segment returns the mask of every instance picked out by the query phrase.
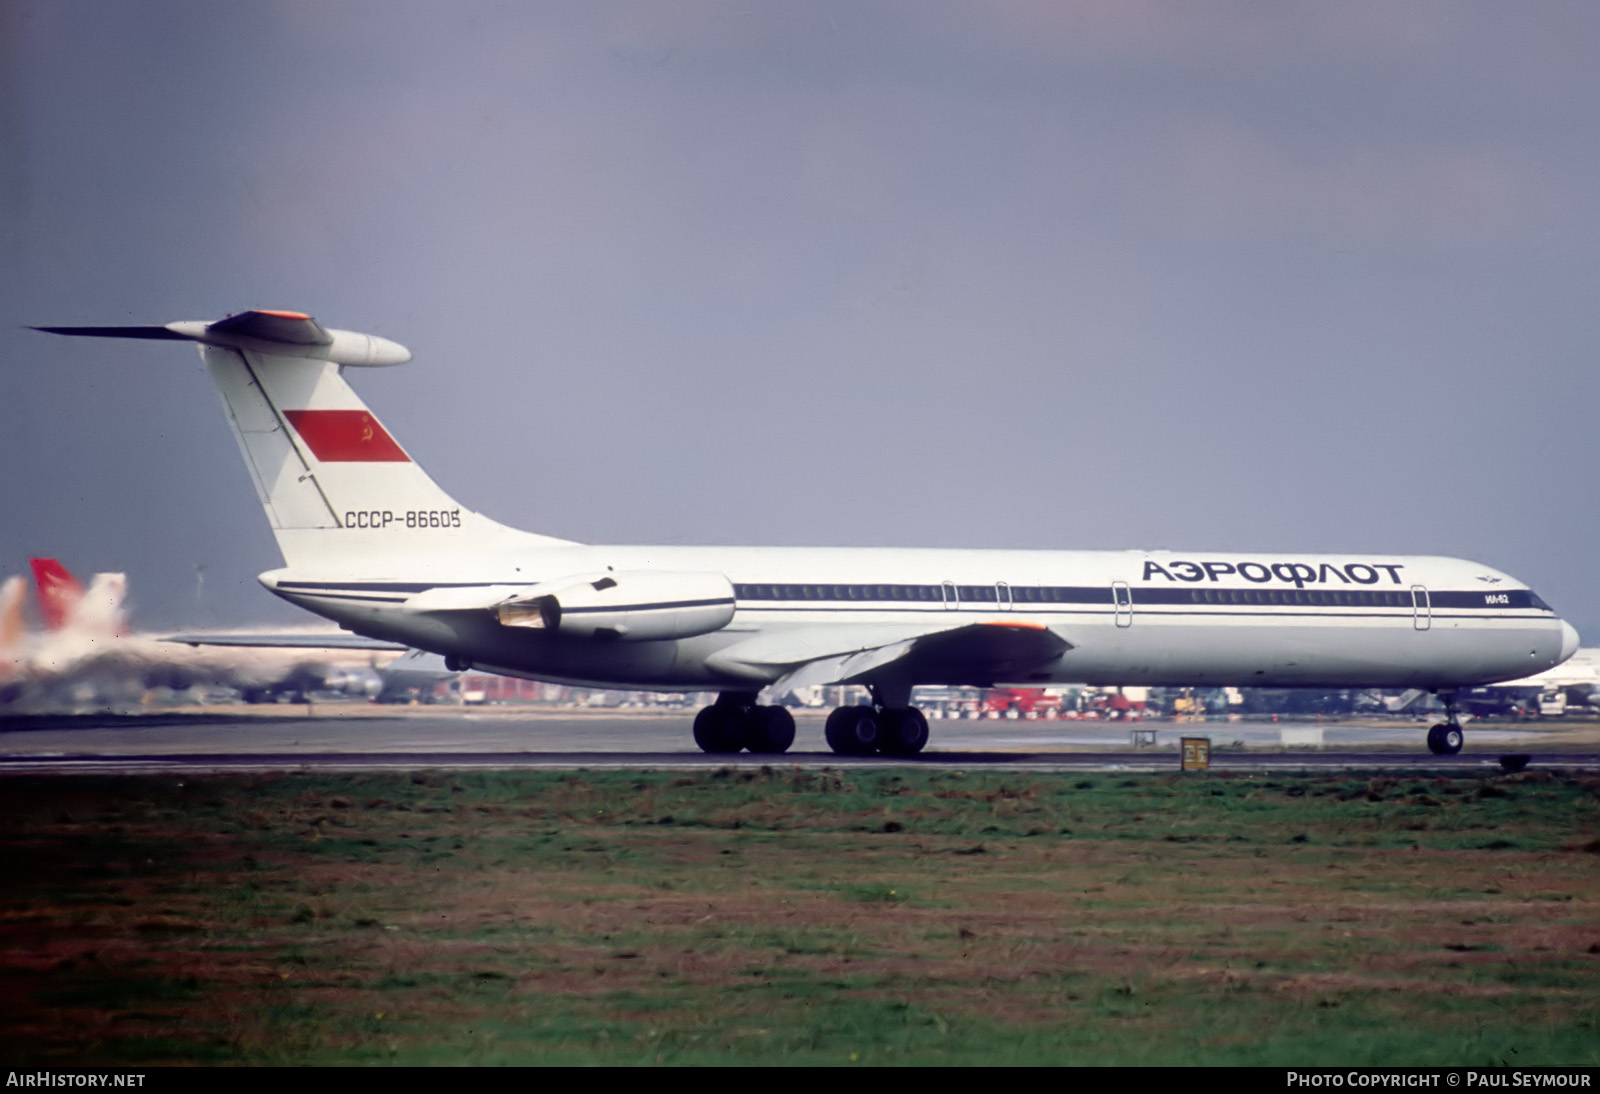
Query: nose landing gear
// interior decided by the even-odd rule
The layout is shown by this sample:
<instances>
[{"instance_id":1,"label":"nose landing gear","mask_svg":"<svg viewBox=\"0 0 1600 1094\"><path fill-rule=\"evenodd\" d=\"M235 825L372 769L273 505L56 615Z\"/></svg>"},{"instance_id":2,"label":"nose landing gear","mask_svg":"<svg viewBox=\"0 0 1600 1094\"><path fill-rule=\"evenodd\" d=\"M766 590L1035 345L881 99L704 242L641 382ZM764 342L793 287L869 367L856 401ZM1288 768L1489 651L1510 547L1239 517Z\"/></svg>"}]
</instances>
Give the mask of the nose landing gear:
<instances>
[{"instance_id":1,"label":"nose landing gear","mask_svg":"<svg viewBox=\"0 0 1600 1094\"><path fill-rule=\"evenodd\" d=\"M1439 691L1439 695L1445 707L1447 721L1431 726L1427 736L1428 747L1434 755L1454 755L1460 752L1464 742L1464 734L1459 721L1459 714L1455 706L1456 692L1452 689Z\"/></svg>"}]
</instances>

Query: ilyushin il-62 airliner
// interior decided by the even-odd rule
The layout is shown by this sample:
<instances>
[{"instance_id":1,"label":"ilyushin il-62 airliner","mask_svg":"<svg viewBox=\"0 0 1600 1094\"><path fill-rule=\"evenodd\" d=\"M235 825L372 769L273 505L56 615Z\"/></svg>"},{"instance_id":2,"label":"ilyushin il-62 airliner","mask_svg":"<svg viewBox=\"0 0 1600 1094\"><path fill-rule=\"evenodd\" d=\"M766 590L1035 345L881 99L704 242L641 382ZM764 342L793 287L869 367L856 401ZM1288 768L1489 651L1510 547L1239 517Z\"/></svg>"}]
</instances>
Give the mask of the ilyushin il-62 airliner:
<instances>
[{"instance_id":1,"label":"ilyushin il-62 airliner","mask_svg":"<svg viewBox=\"0 0 1600 1094\"><path fill-rule=\"evenodd\" d=\"M328 329L299 312L251 311L220 320L137 327L40 327L54 334L194 341L217 389L286 565L258 578L273 593L368 639L444 654L451 666L574 685L719 693L694 719L693 738L708 753L784 753L794 741L794 720L784 707L761 701L809 685L864 684L872 704L835 708L826 721L826 740L838 754L916 755L928 741L928 722L911 701L915 685L1049 684L1430 689L1445 699L1446 719L1427 733L1434 753L1459 752L1463 735L1453 701L1457 689L1532 675L1573 655L1579 635L1523 583L1482 564L1454 558L1332 554L1294 555L1201 552L597 546L514 530L460 506L415 463L345 381L346 368L404 364L410 351L381 337Z\"/></svg>"}]
</instances>

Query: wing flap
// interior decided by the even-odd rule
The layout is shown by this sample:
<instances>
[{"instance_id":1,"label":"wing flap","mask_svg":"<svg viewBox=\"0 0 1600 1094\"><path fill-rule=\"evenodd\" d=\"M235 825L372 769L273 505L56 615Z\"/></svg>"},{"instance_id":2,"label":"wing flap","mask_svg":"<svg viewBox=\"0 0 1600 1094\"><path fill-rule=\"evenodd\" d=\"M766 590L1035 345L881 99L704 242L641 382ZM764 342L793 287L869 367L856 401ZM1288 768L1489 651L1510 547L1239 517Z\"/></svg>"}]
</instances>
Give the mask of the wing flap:
<instances>
[{"instance_id":1,"label":"wing flap","mask_svg":"<svg viewBox=\"0 0 1600 1094\"><path fill-rule=\"evenodd\" d=\"M983 684L1022 679L1059 659L1073 645L1043 625L1005 622L982 622L929 635L918 642L913 654L916 675Z\"/></svg>"},{"instance_id":2,"label":"wing flap","mask_svg":"<svg viewBox=\"0 0 1600 1094\"><path fill-rule=\"evenodd\" d=\"M852 682L866 678L874 671L897 661L909 654L916 643L916 639L909 639L884 646L803 663L782 676L771 687L771 693L776 695L806 687Z\"/></svg>"},{"instance_id":3,"label":"wing flap","mask_svg":"<svg viewBox=\"0 0 1600 1094\"><path fill-rule=\"evenodd\" d=\"M758 635L719 650L707 658L707 666L715 670L755 680L768 680L804 664L868 651L947 629L948 623L925 624L833 625L826 624L797 627L778 632Z\"/></svg>"},{"instance_id":4,"label":"wing flap","mask_svg":"<svg viewBox=\"0 0 1600 1094\"><path fill-rule=\"evenodd\" d=\"M866 682L891 666L912 679L978 683L1023 678L1058 659L1072 645L1042 625L995 621L978 623L807 628L760 636L730 646L708 658L708 666L753 679L776 679L771 687L774 694L809 686Z\"/></svg>"}]
</instances>

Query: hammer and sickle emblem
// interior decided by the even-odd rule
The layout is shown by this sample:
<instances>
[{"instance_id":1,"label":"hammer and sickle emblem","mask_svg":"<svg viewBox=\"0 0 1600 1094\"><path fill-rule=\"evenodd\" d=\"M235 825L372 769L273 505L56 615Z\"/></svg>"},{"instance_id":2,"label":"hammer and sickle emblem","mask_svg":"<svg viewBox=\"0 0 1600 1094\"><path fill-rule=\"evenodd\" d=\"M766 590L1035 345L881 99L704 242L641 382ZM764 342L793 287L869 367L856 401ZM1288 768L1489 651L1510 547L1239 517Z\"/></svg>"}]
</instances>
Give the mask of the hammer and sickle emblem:
<instances>
[{"instance_id":1,"label":"hammer and sickle emblem","mask_svg":"<svg viewBox=\"0 0 1600 1094\"><path fill-rule=\"evenodd\" d=\"M361 441L364 443L370 442L374 436L373 426L370 417L364 415L361 437Z\"/></svg>"}]
</instances>

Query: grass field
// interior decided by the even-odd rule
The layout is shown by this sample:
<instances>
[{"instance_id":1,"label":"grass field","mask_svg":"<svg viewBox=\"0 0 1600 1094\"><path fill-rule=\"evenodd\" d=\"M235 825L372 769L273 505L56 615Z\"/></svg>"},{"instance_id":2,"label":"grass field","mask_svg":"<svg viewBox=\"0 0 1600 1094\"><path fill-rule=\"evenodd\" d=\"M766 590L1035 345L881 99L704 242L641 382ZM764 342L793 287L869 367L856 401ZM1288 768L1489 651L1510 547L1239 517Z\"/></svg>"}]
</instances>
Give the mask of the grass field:
<instances>
[{"instance_id":1,"label":"grass field","mask_svg":"<svg viewBox=\"0 0 1600 1094\"><path fill-rule=\"evenodd\" d=\"M9 778L0 784L0 1053L11 1065L205 1063L518 1063L1600 1064L1600 779L1537 772L1466 778L967 774L926 770L817 772L779 768L686 775L613 772L240 777Z\"/></svg>"}]
</instances>

